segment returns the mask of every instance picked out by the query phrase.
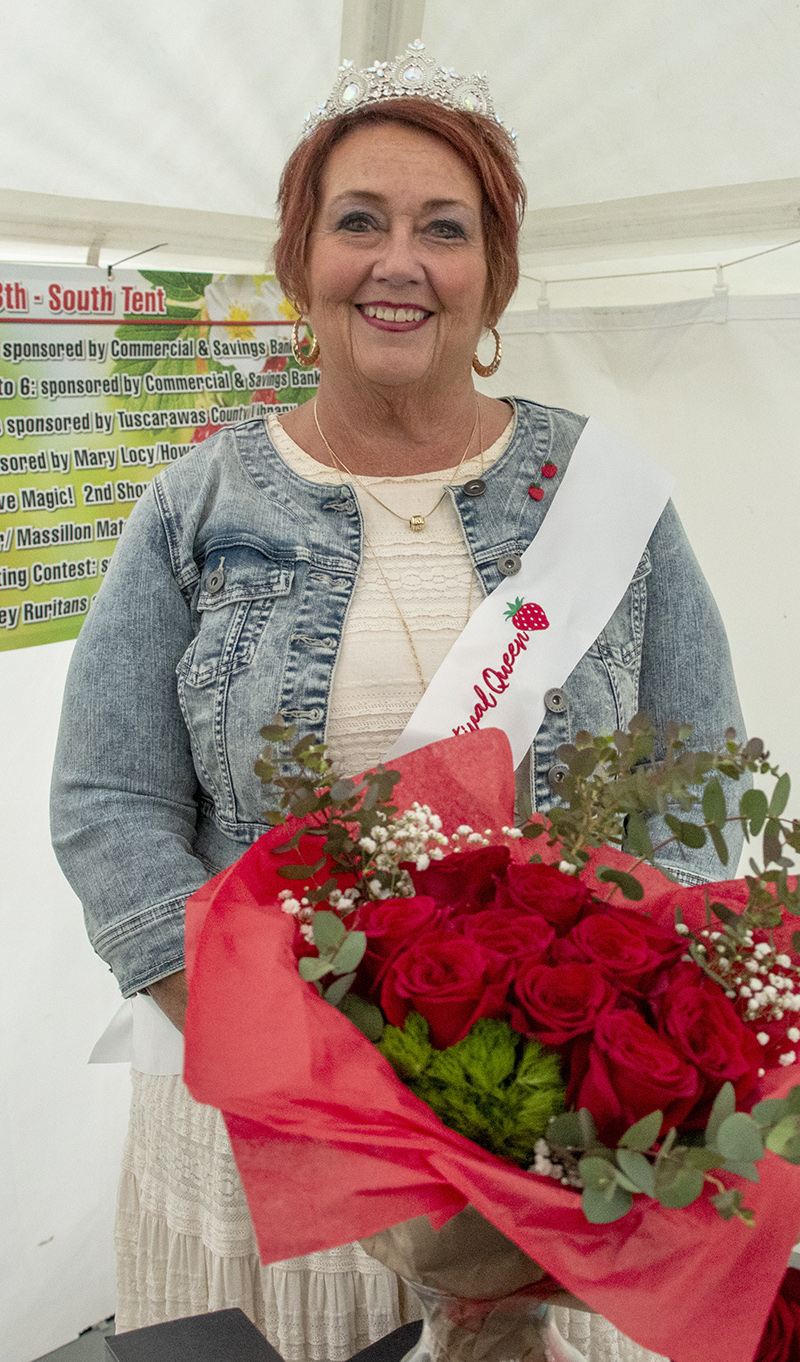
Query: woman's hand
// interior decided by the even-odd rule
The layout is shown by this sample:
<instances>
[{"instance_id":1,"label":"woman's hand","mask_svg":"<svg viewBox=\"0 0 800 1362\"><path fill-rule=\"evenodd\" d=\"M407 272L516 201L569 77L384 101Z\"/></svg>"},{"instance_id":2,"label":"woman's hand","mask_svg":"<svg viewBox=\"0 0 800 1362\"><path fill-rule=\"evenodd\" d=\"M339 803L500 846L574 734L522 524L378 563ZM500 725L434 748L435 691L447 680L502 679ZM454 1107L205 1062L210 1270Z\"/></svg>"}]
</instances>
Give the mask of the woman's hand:
<instances>
[{"instance_id":1,"label":"woman's hand","mask_svg":"<svg viewBox=\"0 0 800 1362\"><path fill-rule=\"evenodd\" d=\"M185 970L181 970L149 985L147 991L169 1019L182 1033L184 1029L185 1016L188 999L188 990Z\"/></svg>"}]
</instances>

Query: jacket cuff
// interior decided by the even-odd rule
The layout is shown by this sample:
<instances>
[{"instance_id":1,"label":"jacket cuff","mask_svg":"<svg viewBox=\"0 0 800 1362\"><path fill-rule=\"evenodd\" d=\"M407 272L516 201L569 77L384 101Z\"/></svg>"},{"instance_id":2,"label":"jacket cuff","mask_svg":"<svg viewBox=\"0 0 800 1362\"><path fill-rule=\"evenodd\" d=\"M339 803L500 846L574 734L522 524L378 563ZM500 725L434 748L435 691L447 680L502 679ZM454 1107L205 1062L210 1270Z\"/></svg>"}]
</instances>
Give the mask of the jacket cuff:
<instances>
[{"instance_id":1,"label":"jacket cuff","mask_svg":"<svg viewBox=\"0 0 800 1362\"><path fill-rule=\"evenodd\" d=\"M150 984L184 967L184 927L186 894L147 908L111 925L93 937L92 944L95 950L110 966L119 984L123 997L127 998L144 989Z\"/></svg>"}]
</instances>

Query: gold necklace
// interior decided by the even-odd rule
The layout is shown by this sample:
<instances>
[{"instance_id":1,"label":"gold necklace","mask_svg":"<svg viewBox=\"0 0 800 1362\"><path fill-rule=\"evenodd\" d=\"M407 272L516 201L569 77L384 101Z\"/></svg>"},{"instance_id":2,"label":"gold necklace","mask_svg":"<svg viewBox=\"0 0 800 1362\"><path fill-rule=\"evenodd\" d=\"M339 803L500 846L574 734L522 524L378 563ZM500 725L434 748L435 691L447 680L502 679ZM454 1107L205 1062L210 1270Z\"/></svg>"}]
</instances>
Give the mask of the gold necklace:
<instances>
[{"instance_id":1,"label":"gold necklace","mask_svg":"<svg viewBox=\"0 0 800 1362\"><path fill-rule=\"evenodd\" d=\"M397 512L383 501L351 471L340 457L335 453L323 432L319 422L317 411L316 396L313 403L313 413L316 427L334 463L335 468L343 470L355 483L375 501L396 518L407 523L410 529L415 532L425 531L427 520L436 510L443 500L448 488L452 486L467 457L475 432L480 423L480 407L476 397L476 416L467 445L459 462L435 503L427 515L417 514L407 517Z\"/></svg>"},{"instance_id":2,"label":"gold necklace","mask_svg":"<svg viewBox=\"0 0 800 1362\"><path fill-rule=\"evenodd\" d=\"M402 627L405 633L420 685L421 693L424 694L427 688L422 668L410 628L405 618L380 561L380 560L364 529L363 534L364 542L371 555L394 606ZM465 625L470 621L474 581L474 566L470 562L470 580ZM479 431L479 448L481 463L481 476L484 471L484 457L482 443L482 423L480 417L480 407L477 416ZM334 469L337 473L341 485L345 485L339 468L334 464ZM382 504L378 498L372 498ZM399 516L396 518L405 519Z\"/></svg>"}]
</instances>

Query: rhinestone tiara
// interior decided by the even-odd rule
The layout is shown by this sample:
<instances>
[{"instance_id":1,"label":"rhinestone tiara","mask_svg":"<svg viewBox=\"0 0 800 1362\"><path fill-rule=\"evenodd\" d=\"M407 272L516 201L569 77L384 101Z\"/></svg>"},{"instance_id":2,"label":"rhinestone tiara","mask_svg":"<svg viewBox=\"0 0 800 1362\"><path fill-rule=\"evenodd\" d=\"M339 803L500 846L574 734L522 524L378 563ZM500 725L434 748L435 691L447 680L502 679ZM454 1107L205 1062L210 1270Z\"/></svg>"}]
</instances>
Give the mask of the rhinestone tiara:
<instances>
[{"instance_id":1,"label":"rhinestone tiara","mask_svg":"<svg viewBox=\"0 0 800 1362\"><path fill-rule=\"evenodd\" d=\"M376 102L384 102L411 96L431 100L452 109L482 115L490 118L500 126L505 126L495 112L486 77L476 73L467 78L448 68L436 64L425 52L425 46L419 39L409 44L405 52L390 62L376 62L366 69L357 69L352 61L346 60L340 65L338 79L328 100L305 118L301 136L306 137L324 122ZM515 139L513 131L506 129L510 136Z\"/></svg>"}]
</instances>

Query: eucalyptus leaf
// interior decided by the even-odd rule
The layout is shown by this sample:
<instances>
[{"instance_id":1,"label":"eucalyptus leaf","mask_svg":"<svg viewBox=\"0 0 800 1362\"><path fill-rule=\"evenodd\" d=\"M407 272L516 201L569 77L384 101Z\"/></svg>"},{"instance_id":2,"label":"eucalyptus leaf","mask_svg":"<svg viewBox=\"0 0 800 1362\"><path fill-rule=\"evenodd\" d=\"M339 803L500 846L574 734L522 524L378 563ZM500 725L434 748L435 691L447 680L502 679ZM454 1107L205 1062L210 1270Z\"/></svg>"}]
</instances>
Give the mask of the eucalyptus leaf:
<instances>
[{"instance_id":1,"label":"eucalyptus leaf","mask_svg":"<svg viewBox=\"0 0 800 1362\"><path fill-rule=\"evenodd\" d=\"M705 1130L705 1142L708 1147L716 1148L717 1135L723 1121L735 1111L735 1091L731 1082L726 1082L719 1090L714 1101Z\"/></svg>"},{"instance_id":2,"label":"eucalyptus leaf","mask_svg":"<svg viewBox=\"0 0 800 1362\"><path fill-rule=\"evenodd\" d=\"M741 1161L728 1159L723 1163L723 1170L746 1179L754 1183L758 1183L760 1179L759 1174L754 1162L746 1160Z\"/></svg>"},{"instance_id":3,"label":"eucalyptus leaf","mask_svg":"<svg viewBox=\"0 0 800 1362\"><path fill-rule=\"evenodd\" d=\"M569 764L572 774L579 777L588 778L593 774L598 764L598 754L591 748L585 748L576 752Z\"/></svg>"},{"instance_id":4,"label":"eucalyptus leaf","mask_svg":"<svg viewBox=\"0 0 800 1362\"><path fill-rule=\"evenodd\" d=\"M677 1136L677 1131L675 1127L671 1127L661 1144L656 1161L657 1165L667 1158L671 1151L675 1143Z\"/></svg>"},{"instance_id":5,"label":"eucalyptus leaf","mask_svg":"<svg viewBox=\"0 0 800 1362\"><path fill-rule=\"evenodd\" d=\"M714 825L718 828L723 826L727 817L727 807L721 784L718 777L714 776L706 785L703 791L702 802L703 815L706 822Z\"/></svg>"},{"instance_id":6,"label":"eucalyptus leaf","mask_svg":"<svg viewBox=\"0 0 800 1362\"><path fill-rule=\"evenodd\" d=\"M685 1166L678 1169L674 1176L668 1182L663 1178L656 1177L655 1186L656 1198L662 1206L672 1209L683 1208L693 1203L702 1193L704 1185L704 1177L701 1171Z\"/></svg>"},{"instance_id":7,"label":"eucalyptus leaf","mask_svg":"<svg viewBox=\"0 0 800 1362\"><path fill-rule=\"evenodd\" d=\"M378 1007L348 992L341 1001L338 1009L371 1041L376 1044L381 1038L385 1025L383 1015Z\"/></svg>"},{"instance_id":8,"label":"eucalyptus leaf","mask_svg":"<svg viewBox=\"0 0 800 1362\"><path fill-rule=\"evenodd\" d=\"M789 1163L796 1164L800 1163L800 1114L794 1113L783 1117L778 1123L766 1136L766 1147Z\"/></svg>"},{"instance_id":9,"label":"eucalyptus leaf","mask_svg":"<svg viewBox=\"0 0 800 1362\"><path fill-rule=\"evenodd\" d=\"M351 972L340 976L326 989L323 995L325 1001L337 1008L355 980L356 976L355 972Z\"/></svg>"},{"instance_id":10,"label":"eucalyptus leaf","mask_svg":"<svg viewBox=\"0 0 800 1362\"><path fill-rule=\"evenodd\" d=\"M653 847L646 821L640 813L635 812L628 815L625 826L625 848L633 855L649 858L653 855Z\"/></svg>"},{"instance_id":11,"label":"eucalyptus leaf","mask_svg":"<svg viewBox=\"0 0 800 1362\"><path fill-rule=\"evenodd\" d=\"M611 1223L624 1217L630 1210L633 1203L631 1193L618 1186L614 1186L613 1194L609 1197L600 1192L585 1187L582 1194L582 1210L588 1222L595 1224L604 1224Z\"/></svg>"},{"instance_id":12,"label":"eucalyptus leaf","mask_svg":"<svg viewBox=\"0 0 800 1362\"><path fill-rule=\"evenodd\" d=\"M651 1197L655 1196L653 1165L645 1158L644 1154L635 1149L617 1148L617 1160L621 1170L638 1191L642 1192Z\"/></svg>"},{"instance_id":13,"label":"eucalyptus leaf","mask_svg":"<svg viewBox=\"0 0 800 1362\"><path fill-rule=\"evenodd\" d=\"M658 1138L663 1122L663 1112L655 1111L642 1118L624 1132L617 1143L624 1148L643 1152L649 1150Z\"/></svg>"},{"instance_id":14,"label":"eucalyptus leaf","mask_svg":"<svg viewBox=\"0 0 800 1362\"><path fill-rule=\"evenodd\" d=\"M577 1149L585 1147L584 1132L577 1112L565 1112L552 1119L547 1128L546 1138L549 1143L569 1148Z\"/></svg>"},{"instance_id":15,"label":"eucalyptus leaf","mask_svg":"<svg viewBox=\"0 0 800 1362\"><path fill-rule=\"evenodd\" d=\"M326 861L326 857L324 856L312 865L302 865L280 866L277 872L283 878L299 880L304 879L308 879L322 869Z\"/></svg>"},{"instance_id":16,"label":"eucalyptus leaf","mask_svg":"<svg viewBox=\"0 0 800 1362\"><path fill-rule=\"evenodd\" d=\"M684 820L680 820L676 835L681 844L693 849L698 849L704 846L707 839L705 829L694 823Z\"/></svg>"},{"instance_id":17,"label":"eucalyptus leaf","mask_svg":"<svg viewBox=\"0 0 800 1362\"><path fill-rule=\"evenodd\" d=\"M301 978L308 982L313 982L320 979L332 971L330 961L315 957L301 957L298 963L298 970Z\"/></svg>"},{"instance_id":18,"label":"eucalyptus leaf","mask_svg":"<svg viewBox=\"0 0 800 1362\"><path fill-rule=\"evenodd\" d=\"M716 1151L700 1146L694 1146L687 1149L682 1156L683 1163L688 1166L704 1172L721 1166L724 1161Z\"/></svg>"},{"instance_id":19,"label":"eucalyptus leaf","mask_svg":"<svg viewBox=\"0 0 800 1362\"><path fill-rule=\"evenodd\" d=\"M360 963L366 950L367 940L365 933L361 931L351 931L346 934L339 949L331 962L335 973L340 974L355 970Z\"/></svg>"},{"instance_id":20,"label":"eucalyptus leaf","mask_svg":"<svg viewBox=\"0 0 800 1362\"><path fill-rule=\"evenodd\" d=\"M765 866L771 863L778 865L781 863L782 849L780 824L777 819L769 818L765 826L762 843L762 852Z\"/></svg>"},{"instance_id":21,"label":"eucalyptus leaf","mask_svg":"<svg viewBox=\"0 0 800 1362\"><path fill-rule=\"evenodd\" d=\"M624 897L632 901L640 901L644 896L644 890L640 882L631 875L608 866L599 866L596 871L596 878L602 882L617 884L623 892Z\"/></svg>"},{"instance_id":22,"label":"eucalyptus leaf","mask_svg":"<svg viewBox=\"0 0 800 1362\"><path fill-rule=\"evenodd\" d=\"M742 1206L742 1191L737 1188L730 1188L710 1197L711 1202L723 1219L727 1221L738 1215L752 1223L752 1213Z\"/></svg>"},{"instance_id":23,"label":"eucalyptus leaf","mask_svg":"<svg viewBox=\"0 0 800 1362\"><path fill-rule=\"evenodd\" d=\"M337 914L331 911L324 910L313 913L312 924L314 943L319 951L331 954L340 947L346 936L346 930Z\"/></svg>"},{"instance_id":24,"label":"eucalyptus leaf","mask_svg":"<svg viewBox=\"0 0 800 1362\"><path fill-rule=\"evenodd\" d=\"M577 1113L578 1119L583 1136L583 1143L584 1147L588 1147L595 1143L597 1138L597 1129L593 1117L587 1108L581 1108Z\"/></svg>"},{"instance_id":25,"label":"eucalyptus leaf","mask_svg":"<svg viewBox=\"0 0 800 1362\"><path fill-rule=\"evenodd\" d=\"M713 823L709 825L708 832L717 854L718 858L722 865L727 865L729 860L729 851L724 837L718 826Z\"/></svg>"},{"instance_id":26,"label":"eucalyptus leaf","mask_svg":"<svg viewBox=\"0 0 800 1362\"><path fill-rule=\"evenodd\" d=\"M734 1111L721 1122L716 1134L715 1147L725 1159L740 1162L755 1162L764 1156L764 1145L756 1123L747 1113Z\"/></svg>"},{"instance_id":27,"label":"eucalyptus leaf","mask_svg":"<svg viewBox=\"0 0 800 1362\"><path fill-rule=\"evenodd\" d=\"M761 1128L767 1128L776 1125L787 1112L787 1104L785 1099L765 1099L756 1104L751 1110L751 1116Z\"/></svg>"},{"instance_id":28,"label":"eucalyptus leaf","mask_svg":"<svg viewBox=\"0 0 800 1362\"><path fill-rule=\"evenodd\" d=\"M281 724L275 723L260 728L260 736L264 738L268 743L273 743L291 739L294 734L294 727L286 727Z\"/></svg>"},{"instance_id":29,"label":"eucalyptus leaf","mask_svg":"<svg viewBox=\"0 0 800 1362\"><path fill-rule=\"evenodd\" d=\"M784 811L788 802L791 788L791 783L789 775L784 773L778 778L769 802L768 813L771 818L778 818Z\"/></svg>"},{"instance_id":30,"label":"eucalyptus leaf","mask_svg":"<svg viewBox=\"0 0 800 1362\"><path fill-rule=\"evenodd\" d=\"M748 819L750 824L749 831L754 836L758 834L763 826L768 814L768 801L763 791L755 789L746 791L742 796L739 803L740 814Z\"/></svg>"},{"instance_id":31,"label":"eucalyptus leaf","mask_svg":"<svg viewBox=\"0 0 800 1362\"><path fill-rule=\"evenodd\" d=\"M728 906L718 902L712 902L709 906L711 911L719 920L732 927L736 927L739 923L740 915Z\"/></svg>"},{"instance_id":32,"label":"eucalyptus leaf","mask_svg":"<svg viewBox=\"0 0 800 1362\"><path fill-rule=\"evenodd\" d=\"M604 1194L616 1185L616 1169L612 1161L593 1155L589 1155L580 1160L579 1165L580 1176L585 1188Z\"/></svg>"}]
</instances>

